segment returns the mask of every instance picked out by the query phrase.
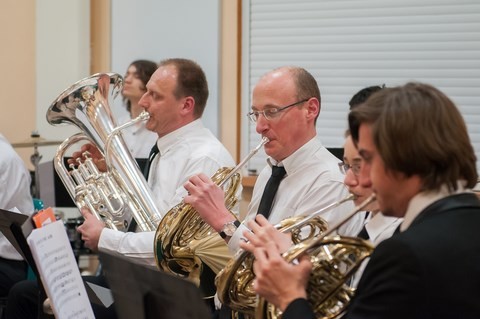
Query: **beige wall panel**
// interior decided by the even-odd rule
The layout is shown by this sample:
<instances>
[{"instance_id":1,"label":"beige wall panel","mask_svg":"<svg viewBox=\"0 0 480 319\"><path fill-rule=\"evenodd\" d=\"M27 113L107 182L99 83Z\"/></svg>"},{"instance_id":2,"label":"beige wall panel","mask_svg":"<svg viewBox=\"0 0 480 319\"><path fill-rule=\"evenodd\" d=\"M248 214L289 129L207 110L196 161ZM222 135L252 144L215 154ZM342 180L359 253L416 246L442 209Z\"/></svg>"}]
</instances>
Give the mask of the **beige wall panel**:
<instances>
[{"instance_id":1,"label":"beige wall panel","mask_svg":"<svg viewBox=\"0 0 480 319\"><path fill-rule=\"evenodd\" d=\"M2 73L0 77L0 97L1 101L0 132L11 142L21 141L29 137L31 132L35 127L35 119L36 115L35 108L35 69L35 0L18 1L14 0L5 0L1 2L0 19L0 43L2 43L0 66ZM33 150L26 148L16 149L24 160L29 164L29 158Z\"/></svg>"}]
</instances>

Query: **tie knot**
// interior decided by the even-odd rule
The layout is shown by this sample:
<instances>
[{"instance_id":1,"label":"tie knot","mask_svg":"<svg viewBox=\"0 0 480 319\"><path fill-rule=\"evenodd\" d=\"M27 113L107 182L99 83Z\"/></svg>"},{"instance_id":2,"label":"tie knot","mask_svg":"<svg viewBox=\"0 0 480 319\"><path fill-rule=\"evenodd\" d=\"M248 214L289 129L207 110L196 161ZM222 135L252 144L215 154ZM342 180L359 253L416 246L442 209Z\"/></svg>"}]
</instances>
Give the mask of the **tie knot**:
<instances>
[{"instance_id":1,"label":"tie knot","mask_svg":"<svg viewBox=\"0 0 480 319\"><path fill-rule=\"evenodd\" d=\"M150 152L149 157L149 161L152 161L155 156L159 153L159 149L157 145L157 143L155 143Z\"/></svg>"},{"instance_id":2,"label":"tie knot","mask_svg":"<svg viewBox=\"0 0 480 319\"><path fill-rule=\"evenodd\" d=\"M282 166L272 166L272 176L275 177L283 177L286 173L285 168Z\"/></svg>"}]
</instances>

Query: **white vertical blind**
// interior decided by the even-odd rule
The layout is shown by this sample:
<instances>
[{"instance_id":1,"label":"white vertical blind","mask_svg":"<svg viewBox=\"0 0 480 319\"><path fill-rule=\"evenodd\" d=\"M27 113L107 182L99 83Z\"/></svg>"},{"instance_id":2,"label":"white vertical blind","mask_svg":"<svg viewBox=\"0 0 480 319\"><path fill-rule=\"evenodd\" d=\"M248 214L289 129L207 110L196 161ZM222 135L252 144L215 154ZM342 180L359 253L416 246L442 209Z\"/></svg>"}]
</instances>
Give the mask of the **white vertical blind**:
<instances>
[{"instance_id":1,"label":"white vertical blind","mask_svg":"<svg viewBox=\"0 0 480 319\"><path fill-rule=\"evenodd\" d=\"M363 87L384 84L391 86L403 84L409 81L419 81L434 85L448 95L459 107L466 121L470 135L478 157L480 158L480 1L476 0L317 0L243 0L243 114L250 110L252 89L260 76L267 71L283 65L299 65L310 71L318 81L322 97L322 109L317 125L317 131L324 145L328 147L341 147L343 143L343 133L347 124L348 102L352 95ZM254 125L250 124L245 116L243 124L242 148L244 155L260 141ZM265 154L255 156L249 164L249 169L261 169L265 164Z\"/></svg>"}]
</instances>

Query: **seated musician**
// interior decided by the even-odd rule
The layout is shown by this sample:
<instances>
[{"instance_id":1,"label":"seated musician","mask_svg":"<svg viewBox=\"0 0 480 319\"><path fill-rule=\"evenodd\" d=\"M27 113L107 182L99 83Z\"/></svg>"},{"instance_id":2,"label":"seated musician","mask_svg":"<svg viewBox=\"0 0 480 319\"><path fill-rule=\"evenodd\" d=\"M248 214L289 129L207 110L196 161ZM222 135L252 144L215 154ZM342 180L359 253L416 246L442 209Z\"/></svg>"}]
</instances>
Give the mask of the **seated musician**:
<instances>
[{"instance_id":1,"label":"seated musician","mask_svg":"<svg viewBox=\"0 0 480 319\"><path fill-rule=\"evenodd\" d=\"M181 202L186 192L183 185L190 176L202 172L211 176L220 168L225 166L230 167L234 166L234 162L228 151L208 129L204 127L201 119L208 97L208 86L204 72L198 64L190 60L173 58L161 61L159 66L146 85L147 91L138 103L151 115L146 125L147 129L156 132L158 136L155 146L160 150L151 163L148 176L148 183L151 188L157 206L162 213L166 213L173 206ZM87 211L83 211L85 222L78 229L86 246L93 250L101 249L133 258L145 264L155 266L154 243L155 232L129 232L125 233L106 228L104 224ZM36 316L37 305L29 306L20 301L26 294L24 286L9 302L7 309L7 318L32 318ZM215 289L213 281L215 274L204 264L205 286L202 286L205 296L213 296ZM104 163L93 145L85 145L82 151L89 150L98 166ZM97 319L101 317L96 313Z\"/></svg>"},{"instance_id":2,"label":"seated musician","mask_svg":"<svg viewBox=\"0 0 480 319\"><path fill-rule=\"evenodd\" d=\"M349 118L350 129L364 163L359 175L361 185L371 185L377 197L380 210L387 216L404 217L399 232L377 246L360 280L356 294L348 307L344 318L480 318L480 306L477 301L480 263L477 252L480 248L480 237L477 226L480 222L480 202L470 189L477 183L476 158L462 115L452 101L443 93L428 84L410 83L402 86L384 89L371 96L366 103L351 111ZM309 257L305 255L298 259L298 264L288 264L279 254L278 246L273 240L259 241L253 236L248 235L251 242L242 246L255 254L255 291L284 312L282 318L315 318L314 310L307 301L306 287L308 283L312 266Z\"/></svg>"},{"instance_id":3,"label":"seated musician","mask_svg":"<svg viewBox=\"0 0 480 319\"><path fill-rule=\"evenodd\" d=\"M252 99L252 110L248 116L256 125L256 132L269 139L264 148L268 157L266 166L261 172L256 181L246 220L253 219L257 213L264 215L271 224L276 224L287 217L312 214L322 208L347 196L349 192L342 181L343 177L338 169L338 159L323 146L317 134L315 125L320 111L320 92L315 78L305 69L298 67L281 67L263 75L254 88ZM223 191L216 186L206 174L200 174L189 179L185 186L189 193L184 201L193 205L203 219L224 237L233 253L238 250L242 232L246 227L238 222L228 211L223 203ZM348 203L331 212L326 212L322 217L331 223L341 219L354 206ZM363 217L359 215L341 229L344 234L356 235L361 230ZM275 185L279 188L274 192L270 186Z\"/></svg>"}]
</instances>

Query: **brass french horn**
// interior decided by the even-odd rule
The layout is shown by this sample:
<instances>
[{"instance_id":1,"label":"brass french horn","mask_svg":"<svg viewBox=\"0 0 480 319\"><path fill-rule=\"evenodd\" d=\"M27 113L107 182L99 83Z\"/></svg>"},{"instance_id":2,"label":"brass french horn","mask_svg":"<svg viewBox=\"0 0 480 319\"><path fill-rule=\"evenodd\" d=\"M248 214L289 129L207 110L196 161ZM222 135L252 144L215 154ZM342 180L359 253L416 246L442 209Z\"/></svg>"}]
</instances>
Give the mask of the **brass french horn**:
<instances>
[{"instance_id":1,"label":"brass french horn","mask_svg":"<svg viewBox=\"0 0 480 319\"><path fill-rule=\"evenodd\" d=\"M257 304L257 296L253 289L252 285L255 278L253 271L253 266L254 256L250 253L242 250L235 258L231 259L225 267L217 276L215 281L217 288L217 293L219 300L230 308L234 312L238 312L251 317L254 315ZM302 242L319 236L326 231L328 226L326 221L319 216L325 212L335 208L346 202L354 199L354 195L350 194L344 198L327 206L312 214L307 216L297 216L284 219L274 227L284 233L291 232L292 240L293 244L298 244Z\"/></svg>"},{"instance_id":2,"label":"brass french horn","mask_svg":"<svg viewBox=\"0 0 480 319\"><path fill-rule=\"evenodd\" d=\"M216 275L231 258L231 254L224 240L206 223L202 219L191 205L182 202L168 211L158 226L154 242L156 263L159 268L170 273L187 278L200 286L200 277L204 262ZM241 181L239 171L248 161L269 140L265 137L260 144L243 160L235 168L221 168L213 175L212 180L222 188L228 181L225 191L225 206L230 210L237 202L236 193Z\"/></svg>"},{"instance_id":3,"label":"brass french horn","mask_svg":"<svg viewBox=\"0 0 480 319\"><path fill-rule=\"evenodd\" d=\"M287 262L293 262L302 255L307 254L310 258L313 266L307 288L308 300L312 306L317 319L331 319L341 317L356 290L349 286L347 282L354 274L363 261L370 256L374 249L371 243L360 238L339 236L328 236L334 231L375 200L375 194L373 194L359 205L341 221L319 237L310 239L291 247L283 256ZM256 311L255 318L262 319L281 319L281 311L260 296Z\"/></svg>"}]
</instances>

